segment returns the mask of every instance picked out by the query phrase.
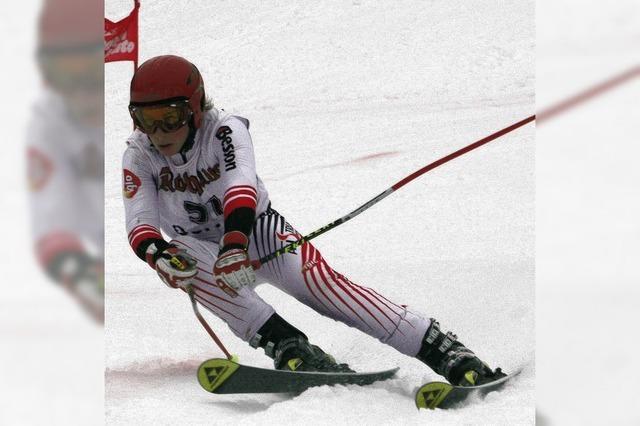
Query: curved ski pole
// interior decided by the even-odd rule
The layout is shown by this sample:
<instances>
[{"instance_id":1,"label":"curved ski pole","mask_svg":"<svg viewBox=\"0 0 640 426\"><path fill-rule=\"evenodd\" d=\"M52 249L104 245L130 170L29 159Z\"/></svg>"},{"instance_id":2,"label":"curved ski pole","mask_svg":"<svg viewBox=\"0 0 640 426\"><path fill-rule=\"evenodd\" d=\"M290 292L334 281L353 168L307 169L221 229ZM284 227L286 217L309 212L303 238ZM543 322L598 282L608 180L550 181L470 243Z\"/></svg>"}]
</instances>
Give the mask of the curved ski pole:
<instances>
[{"instance_id":1,"label":"curved ski pole","mask_svg":"<svg viewBox=\"0 0 640 426\"><path fill-rule=\"evenodd\" d=\"M208 324L200 312L195 297L195 295L192 284L188 284L186 291L191 301L192 306L194 313L202 325L214 341L223 352L228 360L234 360L234 357L230 354L221 341L217 336Z\"/></svg>"},{"instance_id":2,"label":"curved ski pole","mask_svg":"<svg viewBox=\"0 0 640 426\"><path fill-rule=\"evenodd\" d=\"M528 117L494 133L433 162L416 171L399 181L358 208L342 217L279 249L272 253L267 255L252 263L255 269L281 255L291 251L304 244L314 238L344 223L368 209L389 195L420 176L435 168L494 140L535 120L537 115L532 115Z\"/></svg>"}]
</instances>

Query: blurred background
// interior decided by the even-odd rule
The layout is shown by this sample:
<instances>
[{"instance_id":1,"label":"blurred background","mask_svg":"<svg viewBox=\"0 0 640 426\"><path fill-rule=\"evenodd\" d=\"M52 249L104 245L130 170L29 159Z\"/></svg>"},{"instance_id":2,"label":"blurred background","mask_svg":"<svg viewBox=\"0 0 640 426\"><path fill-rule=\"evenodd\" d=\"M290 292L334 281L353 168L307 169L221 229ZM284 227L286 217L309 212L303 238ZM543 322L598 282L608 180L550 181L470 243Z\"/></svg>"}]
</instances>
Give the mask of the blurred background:
<instances>
[{"instance_id":1,"label":"blurred background","mask_svg":"<svg viewBox=\"0 0 640 426\"><path fill-rule=\"evenodd\" d=\"M637 1L621 0L610 2L563 0L558 1L542 0L537 2L537 105L539 111L586 90L593 89L591 97L538 122L536 135L537 213L536 236L537 331L536 356L538 423L555 425L640 424L640 414L634 407L639 392L632 390L640 378L636 365L638 310L640 299L638 260L640 256L640 178L638 138L640 127L640 5ZM596 87L603 82L610 82L606 87Z\"/></svg>"},{"instance_id":2,"label":"blurred background","mask_svg":"<svg viewBox=\"0 0 640 426\"><path fill-rule=\"evenodd\" d=\"M104 301L103 242L104 238L103 163L104 153L103 1L44 0L5 4L0 19L2 65L0 69L4 101L0 107L5 123L3 134L4 148L0 170L4 190L0 199L4 239L0 247L0 340L0 424L103 424L103 311Z\"/></svg>"}]
</instances>

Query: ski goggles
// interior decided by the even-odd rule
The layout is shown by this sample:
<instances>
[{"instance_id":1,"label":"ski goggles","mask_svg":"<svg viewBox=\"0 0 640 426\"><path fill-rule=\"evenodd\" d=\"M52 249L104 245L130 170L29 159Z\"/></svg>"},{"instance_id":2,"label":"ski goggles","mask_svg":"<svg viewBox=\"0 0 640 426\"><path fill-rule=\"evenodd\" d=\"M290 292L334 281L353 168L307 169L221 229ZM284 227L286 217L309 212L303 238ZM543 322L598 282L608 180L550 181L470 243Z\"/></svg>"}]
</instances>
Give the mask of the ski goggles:
<instances>
[{"instance_id":1,"label":"ski goggles","mask_svg":"<svg viewBox=\"0 0 640 426\"><path fill-rule=\"evenodd\" d=\"M182 99L178 100L170 100L163 102L146 105L142 104L133 104L129 105L129 110L132 118L137 127L145 134L152 134L159 128L166 133L171 133L176 131L187 124L192 114L191 108L187 99Z\"/></svg>"}]
</instances>

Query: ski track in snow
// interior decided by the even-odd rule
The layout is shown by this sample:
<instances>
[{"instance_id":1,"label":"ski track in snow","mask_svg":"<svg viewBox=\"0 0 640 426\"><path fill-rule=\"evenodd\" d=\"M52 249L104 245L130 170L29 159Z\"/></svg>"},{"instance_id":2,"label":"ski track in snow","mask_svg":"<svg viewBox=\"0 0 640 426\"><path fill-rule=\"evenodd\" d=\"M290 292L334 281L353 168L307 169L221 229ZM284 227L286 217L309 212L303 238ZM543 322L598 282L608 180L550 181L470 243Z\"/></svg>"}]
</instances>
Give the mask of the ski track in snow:
<instances>
[{"instance_id":1,"label":"ski track in snow","mask_svg":"<svg viewBox=\"0 0 640 426\"><path fill-rule=\"evenodd\" d=\"M530 125L430 172L354 220L319 238L315 243L335 269L352 279L439 321L488 362L507 371L529 362L526 371L499 394L490 394L484 402L449 411L420 412L415 409L412 392L423 382L439 378L424 365L345 325L324 318L269 285L259 286L258 292L322 348L361 371L400 366L397 378L363 388L342 386L313 388L293 398L279 395L210 395L199 388L194 371L201 360L222 356L192 314L186 295L166 288L130 251L124 229L119 164L131 126L127 108L131 63L114 63L106 65L106 285L105 376L106 420L108 424L378 424L412 424L432 421L438 424L526 425L534 422L534 208L534 128ZM189 2L189 7L164 0L143 3L141 10L141 59L164 53L178 53L198 64L215 105L250 118L258 168L275 207L305 234L345 214L415 170L534 112L534 5L532 1L498 2L341 1L292 3L279 1L238 6L228 2ZM214 316L204 313L223 341L246 364L269 368L271 360L234 337ZM131 8L130 0L112 0L106 3L106 16L117 20ZM173 20L171 32L165 30L167 16Z\"/></svg>"}]
</instances>

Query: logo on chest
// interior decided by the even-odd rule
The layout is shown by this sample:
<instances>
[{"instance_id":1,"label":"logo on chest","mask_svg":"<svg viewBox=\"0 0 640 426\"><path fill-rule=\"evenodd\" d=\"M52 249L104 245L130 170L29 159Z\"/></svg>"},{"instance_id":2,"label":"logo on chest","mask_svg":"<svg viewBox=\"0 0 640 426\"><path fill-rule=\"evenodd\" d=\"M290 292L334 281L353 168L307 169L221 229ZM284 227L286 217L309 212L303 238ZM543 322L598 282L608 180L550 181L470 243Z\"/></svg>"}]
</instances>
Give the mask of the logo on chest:
<instances>
[{"instance_id":1,"label":"logo on chest","mask_svg":"<svg viewBox=\"0 0 640 426\"><path fill-rule=\"evenodd\" d=\"M191 175L187 172L180 174L174 174L170 168L165 166L161 170L159 176L159 182L158 189L170 192L188 192L200 195L204 192L204 188L210 183L220 178L219 165L213 167L203 168L199 169L196 175Z\"/></svg>"}]
</instances>

